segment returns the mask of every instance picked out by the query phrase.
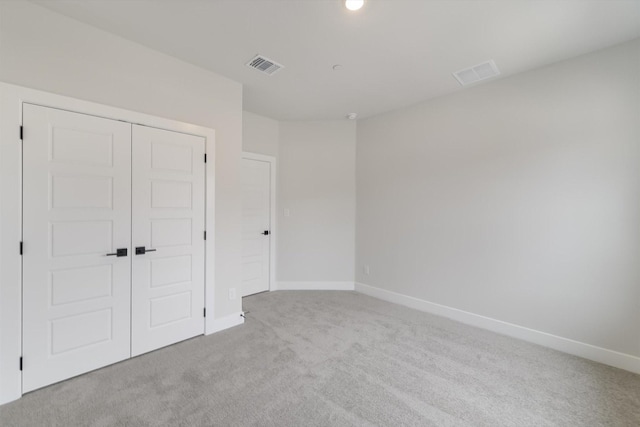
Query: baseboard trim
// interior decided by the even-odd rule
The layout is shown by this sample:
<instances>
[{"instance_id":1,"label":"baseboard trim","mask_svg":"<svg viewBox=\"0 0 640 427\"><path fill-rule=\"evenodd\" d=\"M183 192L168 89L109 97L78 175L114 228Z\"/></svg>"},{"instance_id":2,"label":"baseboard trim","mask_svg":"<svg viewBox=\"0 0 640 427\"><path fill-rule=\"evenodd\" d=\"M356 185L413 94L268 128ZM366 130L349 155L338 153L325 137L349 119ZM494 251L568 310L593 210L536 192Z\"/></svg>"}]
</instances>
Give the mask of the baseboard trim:
<instances>
[{"instance_id":1,"label":"baseboard trim","mask_svg":"<svg viewBox=\"0 0 640 427\"><path fill-rule=\"evenodd\" d=\"M276 283L276 286L270 290L335 290L352 291L356 288L354 282L342 281L281 281Z\"/></svg>"},{"instance_id":2,"label":"baseboard trim","mask_svg":"<svg viewBox=\"0 0 640 427\"><path fill-rule=\"evenodd\" d=\"M603 348L510 323L435 303L398 293L356 282L355 291L375 298L409 307L415 309L455 320L467 324L547 347L570 354L632 372L640 374L640 357L635 356Z\"/></svg>"},{"instance_id":3,"label":"baseboard trim","mask_svg":"<svg viewBox=\"0 0 640 427\"><path fill-rule=\"evenodd\" d=\"M208 330L206 335L208 335L243 324L245 319L244 318L244 312L239 312L217 319L213 320L210 330Z\"/></svg>"}]
</instances>

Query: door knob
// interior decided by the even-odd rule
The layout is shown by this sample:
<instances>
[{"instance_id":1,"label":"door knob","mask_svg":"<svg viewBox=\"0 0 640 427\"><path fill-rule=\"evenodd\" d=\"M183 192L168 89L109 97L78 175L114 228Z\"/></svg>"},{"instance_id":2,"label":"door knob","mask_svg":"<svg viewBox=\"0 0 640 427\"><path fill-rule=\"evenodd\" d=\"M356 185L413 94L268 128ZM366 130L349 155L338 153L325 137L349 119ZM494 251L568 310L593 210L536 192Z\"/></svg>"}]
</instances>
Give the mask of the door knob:
<instances>
[{"instance_id":1,"label":"door knob","mask_svg":"<svg viewBox=\"0 0 640 427\"><path fill-rule=\"evenodd\" d=\"M119 248L121 249L117 249L115 253L111 253L105 255L107 256L126 257L128 254L128 249L126 248Z\"/></svg>"},{"instance_id":2,"label":"door knob","mask_svg":"<svg viewBox=\"0 0 640 427\"><path fill-rule=\"evenodd\" d=\"M267 230L266 230L261 234L265 235L269 235L271 233Z\"/></svg>"},{"instance_id":3,"label":"door knob","mask_svg":"<svg viewBox=\"0 0 640 427\"><path fill-rule=\"evenodd\" d=\"M145 249L147 248L143 246L141 247L136 247L135 250L136 255L142 255L148 252L154 252L157 250L155 249Z\"/></svg>"}]
</instances>

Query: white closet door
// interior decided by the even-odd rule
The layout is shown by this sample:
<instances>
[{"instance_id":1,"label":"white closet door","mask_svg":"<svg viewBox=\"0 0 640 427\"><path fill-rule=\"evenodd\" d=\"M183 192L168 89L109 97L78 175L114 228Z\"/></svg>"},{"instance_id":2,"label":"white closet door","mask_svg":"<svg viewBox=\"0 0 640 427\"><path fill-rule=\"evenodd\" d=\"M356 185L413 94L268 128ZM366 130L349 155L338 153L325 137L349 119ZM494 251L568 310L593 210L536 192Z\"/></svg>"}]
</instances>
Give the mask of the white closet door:
<instances>
[{"instance_id":1,"label":"white closet door","mask_svg":"<svg viewBox=\"0 0 640 427\"><path fill-rule=\"evenodd\" d=\"M204 273L205 189L204 138L142 126L133 125L132 155L133 159L133 224L132 243L134 247L132 258L132 356L138 355L204 333Z\"/></svg>"},{"instance_id":2,"label":"white closet door","mask_svg":"<svg viewBox=\"0 0 640 427\"><path fill-rule=\"evenodd\" d=\"M271 176L270 163L264 161L249 159L242 159L242 186L243 202L242 219L243 223L242 236L243 247L242 256L242 297L269 290L270 264L270 205L271 195L270 190Z\"/></svg>"},{"instance_id":3,"label":"white closet door","mask_svg":"<svg viewBox=\"0 0 640 427\"><path fill-rule=\"evenodd\" d=\"M27 392L44 386L130 357L130 336L131 184L130 179L131 151L131 124L38 106L25 104L23 110L24 139L23 144L23 321L23 391ZM129 256L107 256L119 249L127 250Z\"/></svg>"}]
</instances>

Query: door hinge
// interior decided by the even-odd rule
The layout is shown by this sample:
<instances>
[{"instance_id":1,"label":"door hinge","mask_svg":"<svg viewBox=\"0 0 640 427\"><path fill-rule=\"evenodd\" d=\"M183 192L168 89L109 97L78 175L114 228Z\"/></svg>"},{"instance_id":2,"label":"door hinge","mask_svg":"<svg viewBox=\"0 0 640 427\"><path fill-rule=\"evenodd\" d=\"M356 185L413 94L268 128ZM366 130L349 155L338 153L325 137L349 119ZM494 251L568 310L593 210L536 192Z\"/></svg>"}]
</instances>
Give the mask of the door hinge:
<instances>
[{"instance_id":1,"label":"door hinge","mask_svg":"<svg viewBox=\"0 0 640 427\"><path fill-rule=\"evenodd\" d=\"M207 233L205 230L204 232L204 239L205 241L207 237Z\"/></svg>"},{"instance_id":2,"label":"door hinge","mask_svg":"<svg viewBox=\"0 0 640 427\"><path fill-rule=\"evenodd\" d=\"M204 157L204 162L207 163L207 155L205 152Z\"/></svg>"},{"instance_id":3,"label":"door hinge","mask_svg":"<svg viewBox=\"0 0 640 427\"><path fill-rule=\"evenodd\" d=\"M23 357L21 356L19 360L19 368L21 372L23 369Z\"/></svg>"},{"instance_id":4,"label":"door hinge","mask_svg":"<svg viewBox=\"0 0 640 427\"><path fill-rule=\"evenodd\" d=\"M23 255L23 242L21 241L19 245L19 251L20 255Z\"/></svg>"},{"instance_id":5,"label":"door hinge","mask_svg":"<svg viewBox=\"0 0 640 427\"><path fill-rule=\"evenodd\" d=\"M203 311L203 317L206 317L206 308L204 308Z\"/></svg>"},{"instance_id":6,"label":"door hinge","mask_svg":"<svg viewBox=\"0 0 640 427\"><path fill-rule=\"evenodd\" d=\"M21 124L20 129L20 140L23 140L23 127Z\"/></svg>"}]
</instances>

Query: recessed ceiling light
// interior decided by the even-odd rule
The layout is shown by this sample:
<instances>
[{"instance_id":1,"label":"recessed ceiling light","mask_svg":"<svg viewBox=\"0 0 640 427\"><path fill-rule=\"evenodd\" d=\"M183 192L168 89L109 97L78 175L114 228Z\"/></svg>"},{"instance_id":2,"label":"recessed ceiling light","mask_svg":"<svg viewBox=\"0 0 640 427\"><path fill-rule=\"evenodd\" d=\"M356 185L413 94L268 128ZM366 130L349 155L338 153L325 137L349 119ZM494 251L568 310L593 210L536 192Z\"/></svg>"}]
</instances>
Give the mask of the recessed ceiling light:
<instances>
[{"instance_id":1,"label":"recessed ceiling light","mask_svg":"<svg viewBox=\"0 0 640 427\"><path fill-rule=\"evenodd\" d=\"M334 64L332 68L334 71L338 71L342 69L343 68L342 65L338 64Z\"/></svg>"},{"instance_id":2,"label":"recessed ceiling light","mask_svg":"<svg viewBox=\"0 0 640 427\"><path fill-rule=\"evenodd\" d=\"M346 115L346 118L350 120L356 120L358 116L358 114L356 113L350 113Z\"/></svg>"},{"instance_id":3,"label":"recessed ceiling light","mask_svg":"<svg viewBox=\"0 0 640 427\"><path fill-rule=\"evenodd\" d=\"M364 3L364 0L345 0L345 6L348 10L355 11L356 11L363 7Z\"/></svg>"}]
</instances>

